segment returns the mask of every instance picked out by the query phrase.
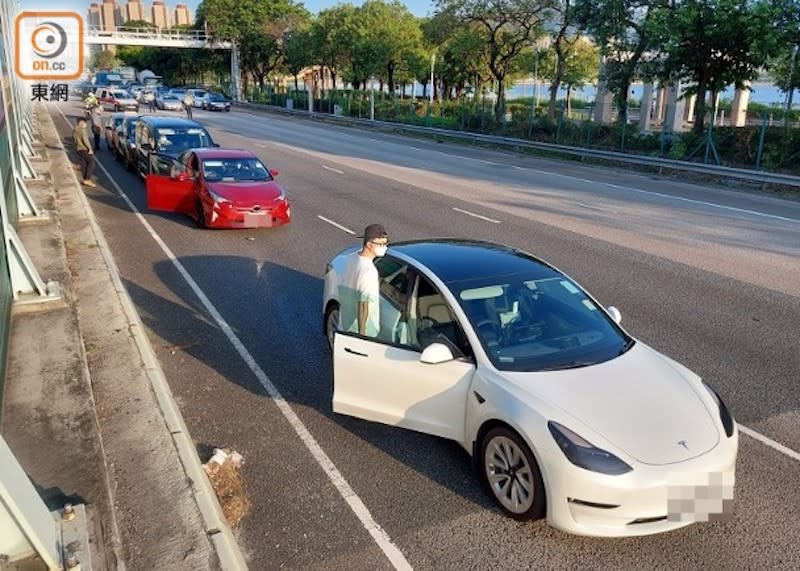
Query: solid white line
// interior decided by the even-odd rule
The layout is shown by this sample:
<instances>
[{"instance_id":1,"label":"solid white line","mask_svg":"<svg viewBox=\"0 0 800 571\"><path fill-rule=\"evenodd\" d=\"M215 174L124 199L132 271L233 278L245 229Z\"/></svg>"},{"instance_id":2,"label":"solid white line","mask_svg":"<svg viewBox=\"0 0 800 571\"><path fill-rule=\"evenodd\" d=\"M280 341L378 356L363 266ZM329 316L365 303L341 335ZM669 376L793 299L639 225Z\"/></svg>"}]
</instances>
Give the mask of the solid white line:
<instances>
[{"instance_id":1,"label":"solid white line","mask_svg":"<svg viewBox=\"0 0 800 571\"><path fill-rule=\"evenodd\" d=\"M800 462L800 452L795 451L761 434L742 425L738 425L740 431L748 436L799 462Z\"/></svg>"},{"instance_id":2,"label":"solid white line","mask_svg":"<svg viewBox=\"0 0 800 571\"><path fill-rule=\"evenodd\" d=\"M323 221L334 226L335 227L343 231L352 235L357 233L339 224L332 220L320 215L317 215L318 218Z\"/></svg>"},{"instance_id":3,"label":"solid white line","mask_svg":"<svg viewBox=\"0 0 800 571\"><path fill-rule=\"evenodd\" d=\"M457 212L458 212L486 221L497 224L501 224L501 221L483 216L479 214L473 213L472 212L455 207L451 208Z\"/></svg>"},{"instance_id":4,"label":"solid white line","mask_svg":"<svg viewBox=\"0 0 800 571\"><path fill-rule=\"evenodd\" d=\"M149 234L176 268L210 315L270 396L345 501L396 569L408 570L412 568L402 553L383 529L375 522L368 509L315 439L288 403L232 329L167 245L151 226L107 170L100 162L96 161L97 166L108 178L113 186Z\"/></svg>"},{"instance_id":5,"label":"solid white line","mask_svg":"<svg viewBox=\"0 0 800 571\"><path fill-rule=\"evenodd\" d=\"M339 174L344 174L344 171L334 168L326 166L327 165L322 165L322 168Z\"/></svg>"}]
</instances>

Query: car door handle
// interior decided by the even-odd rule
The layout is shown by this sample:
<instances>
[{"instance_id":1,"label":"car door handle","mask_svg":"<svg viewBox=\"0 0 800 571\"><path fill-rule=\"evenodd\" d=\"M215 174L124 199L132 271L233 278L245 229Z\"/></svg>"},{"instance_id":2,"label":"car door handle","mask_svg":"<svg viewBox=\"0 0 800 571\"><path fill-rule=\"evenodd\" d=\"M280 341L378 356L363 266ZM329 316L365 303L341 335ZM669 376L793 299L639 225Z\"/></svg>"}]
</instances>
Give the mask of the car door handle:
<instances>
[{"instance_id":1,"label":"car door handle","mask_svg":"<svg viewBox=\"0 0 800 571\"><path fill-rule=\"evenodd\" d=\"M344 348L345 352L355 355L364 357L368 357L368 355L367 354L356 351L347 347Z\"/></svg>"}]
</instances>

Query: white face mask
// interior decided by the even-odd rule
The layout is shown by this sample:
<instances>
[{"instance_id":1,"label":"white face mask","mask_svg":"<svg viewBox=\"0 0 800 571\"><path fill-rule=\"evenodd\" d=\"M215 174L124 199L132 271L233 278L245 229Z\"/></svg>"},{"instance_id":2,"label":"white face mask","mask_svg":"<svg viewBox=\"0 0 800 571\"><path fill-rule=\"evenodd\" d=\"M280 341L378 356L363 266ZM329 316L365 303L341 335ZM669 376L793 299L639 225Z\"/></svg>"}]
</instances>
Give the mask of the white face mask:
<instances>
[{"instance_id":1,"label":"white face mask","mask_svg":"<svg viewBox=\"0 0 800 571\"><path fill-rule=\"evenodd\" d=\"M380 245L382 246L375 245L374 250L376 257L382 257L386 254L388 246L384 245Z\"/></svg>"}]
</instances>

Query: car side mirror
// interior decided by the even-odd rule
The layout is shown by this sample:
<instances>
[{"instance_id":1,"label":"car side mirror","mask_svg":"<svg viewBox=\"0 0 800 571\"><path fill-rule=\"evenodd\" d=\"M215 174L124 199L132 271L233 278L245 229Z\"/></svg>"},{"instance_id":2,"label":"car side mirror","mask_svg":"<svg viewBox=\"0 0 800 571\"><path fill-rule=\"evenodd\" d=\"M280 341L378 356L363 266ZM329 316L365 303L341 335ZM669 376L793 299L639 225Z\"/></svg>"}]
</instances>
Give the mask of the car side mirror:
<instances>
[{"instance_id":1,"label":"car side mirror","mask_svg":"<svg viewBox=\"0 0 800 571\"><path fill-rule=\"evenodd\" d=\"M620 311L614 306L610 306L606 309L608 313L617 324L621 324L622 317Z\"/></svg>"},{"instance_id":2,"label":"car side mirror","mask_svg":"<svg viewBox=\"0 0 800 571\"><path fill-rule=\"evenodd\" d=\"M212 146L217 148L221 146L220 145L216 143L213 143Z\"/></svg>"},{"instance_id":3,"label":"car side mirror","mask_svg":"<svg viewBox=\"0 0 800 571\"><path fill-rule=\"evenodd\" d=\"M450 348L443 344L439 343L433 343L426 347L423 351L420 358L420 362L427 364L438 364L454 360L454 356Z\"/></svg>"},{"instance_id":4,"label":"car side mirror","mask_svg":"<svg viewBox=\"0 0 800 571\"><path fill-rule=\"evenodd\" d=\"M270 169L269 172L272 177L276 177L279 176L279 171L274 169Z\"/></svg>"},{"instance_id":5,"label":"car side mirror","mask_svg":"<svg viewBox=\"0 0 800 571\"><path fill-rule=\"evenodd\" d=\"M140 146L142 150L147 151L152 151L153 149L152 145L149 143L142 143Z\"/></svg>"}]
</instances>

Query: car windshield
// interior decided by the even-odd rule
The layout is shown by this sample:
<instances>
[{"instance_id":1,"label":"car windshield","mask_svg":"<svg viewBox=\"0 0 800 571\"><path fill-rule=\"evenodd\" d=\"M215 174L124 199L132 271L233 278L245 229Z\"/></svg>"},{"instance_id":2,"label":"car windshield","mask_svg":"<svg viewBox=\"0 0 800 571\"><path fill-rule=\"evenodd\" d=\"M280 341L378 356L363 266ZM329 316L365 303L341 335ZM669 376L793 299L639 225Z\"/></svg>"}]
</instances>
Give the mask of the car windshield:
<instances>
[{"instance_id":1,"label":"car windshield","mask_svg":"<svg viewBox=\"0 0 800 571\"><path fill-rule=\"evenodd\" d=\"M267 168L256 158L231 158L207 159L203 161L203 172L207 181L223 181L227 182L250 181L267 181L272 179Z\"/></svg>"},{"instance_id":2,"label":"car windshield","mask_svg":"<svg viewBox=\"0 0 800 571\"><path fill-rule=\"evenodd\" d=\"M119 99L131 98L127 92L123 91L114 91L113 93L113 97Z\"/></svg>"},{"instance_id":3,"label":"car windshield","mask_svg":"<svg viewBox=\"0 0 800 571\"><path fill-rule=\"evenodd\" d=\"M224 96L216 94L213 94L209 96L211 101L224 101L226 100Z\"/></svg>"},{"instance_id":4,"label":"car windshield","mask_svg":"<svg viewBox=\"0 0 800 571\"><path fill-rule=\"evenodd\" d=\"M575 284L563 276L532 279L530 275L515 274L497 277L466 280L449 284L468 317L491 361L498 370L528 372L575 368L600 363L620 355L630 348L634 342Z\"/></svg>"},{"instance_id":5,"label":"car windshield","mask_svg":"<svg viewBox=\"0 0 800 571\"><path fill-rule=\"evenodd\" d=\"M195 128L189 128L185 129L159 129L157 149L172 154L177 154L186 149L208 147L212 146L212 142L210 137L203 129Z\"/></svg>"}]
</instances>

